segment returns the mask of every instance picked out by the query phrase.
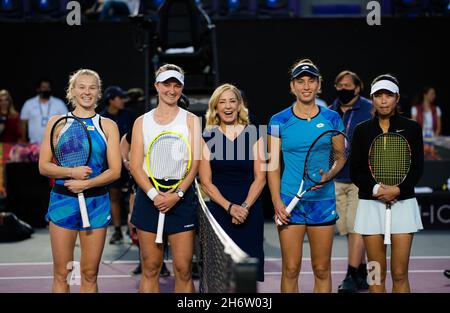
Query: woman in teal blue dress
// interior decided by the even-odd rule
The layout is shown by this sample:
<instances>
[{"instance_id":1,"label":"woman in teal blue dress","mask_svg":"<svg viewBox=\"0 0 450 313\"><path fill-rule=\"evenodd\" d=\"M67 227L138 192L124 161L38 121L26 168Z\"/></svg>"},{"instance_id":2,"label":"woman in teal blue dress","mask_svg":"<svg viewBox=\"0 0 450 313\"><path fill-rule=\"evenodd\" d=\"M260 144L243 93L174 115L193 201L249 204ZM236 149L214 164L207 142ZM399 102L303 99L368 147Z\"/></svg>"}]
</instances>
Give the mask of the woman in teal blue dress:
<instances>
[{"instance_id":1,"label":"woman in teal blue dress","mask_svg":"<svg viewBox=\"0 0 450 313\"><path fill-rule=\"evenodd\" d=\"M199 174L203 190L212 200L208 207L217 221L236 244L251 257L258 258L258 266L257 281L264 281L264 259L263 242L264 218L262 205L259 197L265 184L266 166L264 159L263 140L260 136L257 128L253 125L249 125L248 111L244 105L240 91L234 86L230 84L225 84L218 87L211 97L206 115L206 126L203 136L203 155L200 165Z\"/></svg>"}]
</instances>

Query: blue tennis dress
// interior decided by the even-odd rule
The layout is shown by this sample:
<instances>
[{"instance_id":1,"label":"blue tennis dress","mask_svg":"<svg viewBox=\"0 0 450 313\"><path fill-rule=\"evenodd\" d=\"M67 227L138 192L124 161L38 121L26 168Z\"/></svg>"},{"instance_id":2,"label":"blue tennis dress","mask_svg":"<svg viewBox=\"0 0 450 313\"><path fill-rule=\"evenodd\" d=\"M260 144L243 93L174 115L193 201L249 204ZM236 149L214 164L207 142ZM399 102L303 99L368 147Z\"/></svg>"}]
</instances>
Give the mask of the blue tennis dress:
<instances>
[{"instance_id":1,"label":"blue tennis dress","mask_svg":"<svg viewBox=\"0 0 450 313\"><path fill-rule=\"evenodd\" d=\"M319 113L309 121L296 116L293 111L293 105L274 115L269 122L268 131L268 135L281 138L281 147L284 164L284 169L281 180L281 197L286 207L295 196L302 180L305 160L310 146L319 135L328 130L333 130L344 131L344 126L338 113L323 107L319 107ZM336 206L334 184L332 181L324 184L322 188L306 193L298 203L291 213L290 224L315 225L333 222L338 219L338 215L336 211ZM311 186L311 182L305 181L304 190Z\"/></svg>"},{"instance_id":2,"label":"blue tennis dress","mask_svg":"<svg viewBox=\"0 0 450 313\"><path fill-rule=\"evenodd\" d=\"M45 219L60 227L75 230L86 230L107 227L111 220L110 204L109 195L106 187L100 187L88 189L84 191L85 200L91 227L87 228L83 228L77 194L70 192L64 185L64 179L57 179L51 192L48 212ZM107 167L106 153L107 147L106 138L100 124L100 117L97 113L95 116L88 118L79 118L84 122L88 129L91 138L92 148L91 156L88 165L93 171L90 178L100 175Z\"/></svg>"}]
</instances>

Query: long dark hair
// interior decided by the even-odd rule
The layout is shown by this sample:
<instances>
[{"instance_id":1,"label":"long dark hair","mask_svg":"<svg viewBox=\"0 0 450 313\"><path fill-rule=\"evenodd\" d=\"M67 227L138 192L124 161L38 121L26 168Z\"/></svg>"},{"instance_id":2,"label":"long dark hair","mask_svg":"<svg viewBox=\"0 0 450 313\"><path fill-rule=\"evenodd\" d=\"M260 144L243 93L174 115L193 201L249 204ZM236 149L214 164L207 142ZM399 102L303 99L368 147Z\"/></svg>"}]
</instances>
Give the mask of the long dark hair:
<instances>
[{"instance_id":1,"label":"long dark hair","mask_svg":"<svg viewBox=\"0 0 450 313\"><path fill-rule=\"evenodd\" d=\"M414 106L422 105L424 101L424 95L428 93L431 89L434 89L435 91L435 88L431 86L426 86L420 89L422 90L413 98L411 105ZM431 103L431 106L435 106L435 102Z\"/></svg>"}]
</instances>

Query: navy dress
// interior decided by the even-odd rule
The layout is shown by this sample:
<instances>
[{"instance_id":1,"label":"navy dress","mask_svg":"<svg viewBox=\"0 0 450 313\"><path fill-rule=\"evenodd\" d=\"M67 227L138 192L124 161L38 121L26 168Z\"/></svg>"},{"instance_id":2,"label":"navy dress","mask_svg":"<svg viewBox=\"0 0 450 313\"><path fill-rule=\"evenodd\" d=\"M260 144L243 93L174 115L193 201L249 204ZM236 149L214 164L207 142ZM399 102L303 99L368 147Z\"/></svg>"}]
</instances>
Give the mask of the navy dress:
<instances>
[{"instance_id":1,"label":"navy dress","mask_svg":"<svg viewBox=\"0 0 450 313\"><path fill-rule=\"evenodd\" d=\"M254 178L254 166L253 147L259 137L259 133L257 129L254 125L248 125L233 141L227 138L218 127L210 130L205 130L203 134L203 138L208 146L211 153L211 159L210 164L212 172L212 182L226 199L231 202L240 205L245 201ZM250 256L258 259L258 264L257 281L264 281L264 254L263 247L264 215L260 198L250 207L250 211L244 223L239 225L232 224L232 218L226 211L226 210L212 201L208 206L211 212L217 221L238 246Z\"/></svg>"}]
</instances>

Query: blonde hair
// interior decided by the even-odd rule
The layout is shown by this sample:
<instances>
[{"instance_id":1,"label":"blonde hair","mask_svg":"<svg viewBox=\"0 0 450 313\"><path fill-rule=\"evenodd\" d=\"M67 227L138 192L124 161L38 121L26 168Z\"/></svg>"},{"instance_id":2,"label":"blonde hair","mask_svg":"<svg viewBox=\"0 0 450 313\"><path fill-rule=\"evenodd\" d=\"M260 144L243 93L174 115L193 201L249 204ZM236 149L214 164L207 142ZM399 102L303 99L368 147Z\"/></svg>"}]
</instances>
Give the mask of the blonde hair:
<instances>
[{"instance_id":1,"label":"blonde hair","mask_svg":"<svg viewBox=\"0 0 450 313\"><path fill-rule=\"evenodd\" d=\"M16 109L15 111L13 100L9 91L5 89L1 90L0 91L0 97L5 96L6 96L7 99L9 103L8 111L8 115L16 115L17 113Z\"/></svg>"},{"instance_id":2,"label":"blonde hair","mask_svg":"<svg viewBox=\"0 0 450 313\"><path fill-rule=\"evenodd\" d=\"M217 113L217 106L219 102L221 95L225 92L230 90L235 94L237 99L239 103L238 116L238 124L247 125L249 124L248 109L245 107L242 95L238 88L231 84L223 84L215 89L209 101L208 105L208 109L206 113L206 127L209 128L220 125L220 121L219 117Z\"/></svg>"},{"instance_id":3,"label":"blonde hair","mask_svg":"<svg viewBox=\"0 0 450 313\"><path fill-rule=\"evenodd\" d=\"M179 72L184 75L185 74L184 70L180 67L174 64L163 64L155 73L155 77L156 77L161 73L170 70L174 70Z\"/></svg>"},{"instance_id":4,"label":"blonde hair","mask_svg":"<svg viewBox=\"0 0 450 313\"><path fill-rule=\"evenodd\" d=\"M98 73L92 70L88 69L79 69L79 70L70 75L69 80L68 86L66 90L66 98L69 104L70 105L74 108L76 104L73 99L75 98L72 95L72 90L75 86L76 81L80 76L84 75L93 76L97 81L99 92L98 98L99 100L101 96L102 82Z\"/></svg>"}]
</instances>

